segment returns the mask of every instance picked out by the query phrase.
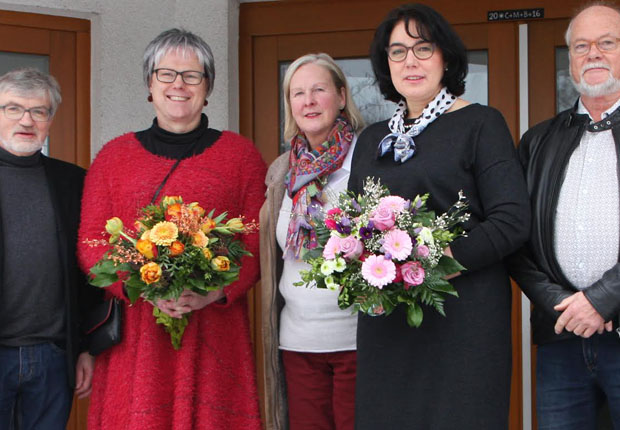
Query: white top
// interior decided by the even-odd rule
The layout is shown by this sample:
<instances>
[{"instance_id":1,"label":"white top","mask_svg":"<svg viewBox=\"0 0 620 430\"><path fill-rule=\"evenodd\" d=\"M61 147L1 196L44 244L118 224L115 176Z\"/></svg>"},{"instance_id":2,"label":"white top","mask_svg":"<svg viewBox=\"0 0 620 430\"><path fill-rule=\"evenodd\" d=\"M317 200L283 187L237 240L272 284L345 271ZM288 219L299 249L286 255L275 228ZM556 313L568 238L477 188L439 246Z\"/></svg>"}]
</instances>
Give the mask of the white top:
<instances>
[{"instance_id":1,"label":"white top","mask_svg":"<svg viewBox=\"0 0 620 430\"><path fill-rule=\"evenodd\" d=\"M573 285L580 289L589 287L618 262L618 255L620 235L619 222L619 196L616 147L611 130L592 132L586 130L579 145L571 156L561 188L555 219L555 236L554 247L558 262L564 274ZM620 106L620 100L603 114L602 119L606 118ZM590 114L579 99L578 113Z\"/></svg>"},{"instance_id":2,"label":"white top","mask_svg":"<svg viewBox=\"0 0 620 430\"><path fill-rule=\"evenodd\" d=\"M307 263L297 260L285 259L278 289L286 301L280 316L279 349L301 352L330 352L356 350L356 342L357 314L353 314L351 309L341 310L338 306L338 292L314 287L297 287L292 284L301 280L299 271L310 267ZM338 195L347 189L352 157L357 135L351 145L341 168L331 174L323 191L328 200L325 206L326 210L334 206ZM284 250L292 206L292 199L285 193L280 211L276 228L276 237L279 247Z\"/></svg>"}]
</instances>

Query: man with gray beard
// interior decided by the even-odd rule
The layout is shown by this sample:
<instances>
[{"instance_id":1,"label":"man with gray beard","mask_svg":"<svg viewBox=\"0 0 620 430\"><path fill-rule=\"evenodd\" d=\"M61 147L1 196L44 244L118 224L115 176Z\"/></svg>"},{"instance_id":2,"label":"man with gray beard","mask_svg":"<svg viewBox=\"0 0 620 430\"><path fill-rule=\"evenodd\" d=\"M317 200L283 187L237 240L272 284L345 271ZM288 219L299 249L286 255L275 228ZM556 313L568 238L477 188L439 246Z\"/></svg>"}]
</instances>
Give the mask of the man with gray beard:
<instances>
[{"instance_id":1,"label":"man with gray beard","mask_svg":"<svg viewBox=\"0 0 620 430\"><path fill-rule=\"evenodd\" d=\"M54 78L35 69L28 68L12 71L0 76L0 429L37 430L60 430L66 428L74 392L79 398L89 395L95 359L85 351L86 347L78 332L79 322L98 299L102 291L88 286L77 265L76 248L84 170L77 166L45 156L40 152L48 136L54 115L61 100L60 90Z\"/></svg>"},{"instance_id":2,"label":"man with gray beard","mask_svg":"<svg viewBox=\"0 0 620 430\"><path fill-rule=\"evenodd\" d=\"M537 417L540 430L556 429L571 430L595 429L598 410L607 399L615 429L620 427L620 340L615 332L620 306L620 266L618 262L620 241L619 156L620 150L620 10L614 5L597 3L586 6L572 19L566 33L572 81L580 96L574 107L530 129L522 138L519 153L526 177L532 205L532 229L529 243L510 259L511 273L533 304L532 323L534 342L538 345L536 377Z\"/></svg>"}]
</instances>

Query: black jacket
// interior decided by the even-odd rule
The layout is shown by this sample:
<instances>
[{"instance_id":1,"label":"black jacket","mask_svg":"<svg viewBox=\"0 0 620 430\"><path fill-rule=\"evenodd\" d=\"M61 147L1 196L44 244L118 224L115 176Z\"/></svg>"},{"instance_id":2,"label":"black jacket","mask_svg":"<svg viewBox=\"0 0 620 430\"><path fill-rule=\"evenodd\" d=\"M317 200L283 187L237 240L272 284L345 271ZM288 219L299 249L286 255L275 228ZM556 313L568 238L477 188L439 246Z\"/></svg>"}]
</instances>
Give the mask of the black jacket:
<instances>
[{"instance_id":1,"label":"black jacket","mask_svg":"<svg viewBox=\"0 0 620 430\"><path fill-rule=\"evenodd\" d=\"M77 232L79 227L82 191L85 170L75 165L51 158L42 156L42 160L55 216L59 258L66 312L65 317L66 336L65 341L68 375L68 382L71 387L75 387L75 366L77 357L80 352L87 349L80 335L80 323L85 315L103 296L103 291L88 284L77 263ZM2 229L0 224L0 263L2 262L4 249ZM0 292L2 288L2 268L0 264Z\"/></svg>"},{"instance_id":2,"label":"black jacket","mask_svg":"<svg viewBox=\"0 0 620 430\"><path fill-rule=\"evenodd\" d=\"M579 144L589 120L588 115L578 115L573 108L533 127L523 136L518 150L520 161L524 169L532 206L532 227L529 243L509 259L510 273L534 305L531 320L533 332L533 339L536 345L574 337L572 333L565 331L557 336L554 331L554 325L560 314L553 307L579 290L569 282L561 271L554 252L554 219L561 187L570 157ZM620 310L620 264L616 264L594 283L583 291L587 298L605 321L615 320ZM616 155L620 154L620 120L611 128L616 145Z\"/></svg>"}]
</instances>

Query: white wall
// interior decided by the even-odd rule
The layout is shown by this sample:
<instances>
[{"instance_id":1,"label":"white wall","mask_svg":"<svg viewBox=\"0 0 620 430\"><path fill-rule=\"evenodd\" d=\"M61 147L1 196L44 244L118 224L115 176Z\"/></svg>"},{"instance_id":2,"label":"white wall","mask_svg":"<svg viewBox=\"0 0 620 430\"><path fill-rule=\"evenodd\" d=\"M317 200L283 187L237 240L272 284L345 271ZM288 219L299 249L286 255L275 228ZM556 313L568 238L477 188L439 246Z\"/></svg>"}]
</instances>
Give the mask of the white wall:
<instances>
[{"instance_id":1,"label":"white wall","mask_svg":"<svg viewBox=\"0 0 620 430\"><path fill-rule=\"evenodd\" d=\"M142 55L147 43L161 32L172 27L182 27L199 35L211 46L215 57L216 73L214 90L209 99L209 104L205 111L209 117L211 127L219 129L238 130L238 18L239 0L16 0L0 2L0 9L82 18L91 20L92 61L91 80L91 156L93 157L105 142L124 132L141 130L150 126L154 113L146 99L148 92L142 81L141 65Z\"/></svg>"}]
</instances>

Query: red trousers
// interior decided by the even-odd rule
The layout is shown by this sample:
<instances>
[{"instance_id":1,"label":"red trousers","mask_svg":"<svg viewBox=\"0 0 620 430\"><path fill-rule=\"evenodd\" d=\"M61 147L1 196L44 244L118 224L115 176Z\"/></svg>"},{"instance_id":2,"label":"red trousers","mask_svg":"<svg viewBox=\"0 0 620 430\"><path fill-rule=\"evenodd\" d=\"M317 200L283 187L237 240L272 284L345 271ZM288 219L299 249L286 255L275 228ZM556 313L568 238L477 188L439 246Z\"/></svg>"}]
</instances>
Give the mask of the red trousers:
<instances>
[{"instance_id":1,"label":"red trousers","mask_svg":"<svg viewBox=\"0 0 620 430\"><path fill-rule=\"evenodd\" d=\"M290 430L354 430L356 359L356 351L351 351L324 353L314 353L296 352L283 350L282 355L286 380Z\"/></svg>"}]
</instances>

